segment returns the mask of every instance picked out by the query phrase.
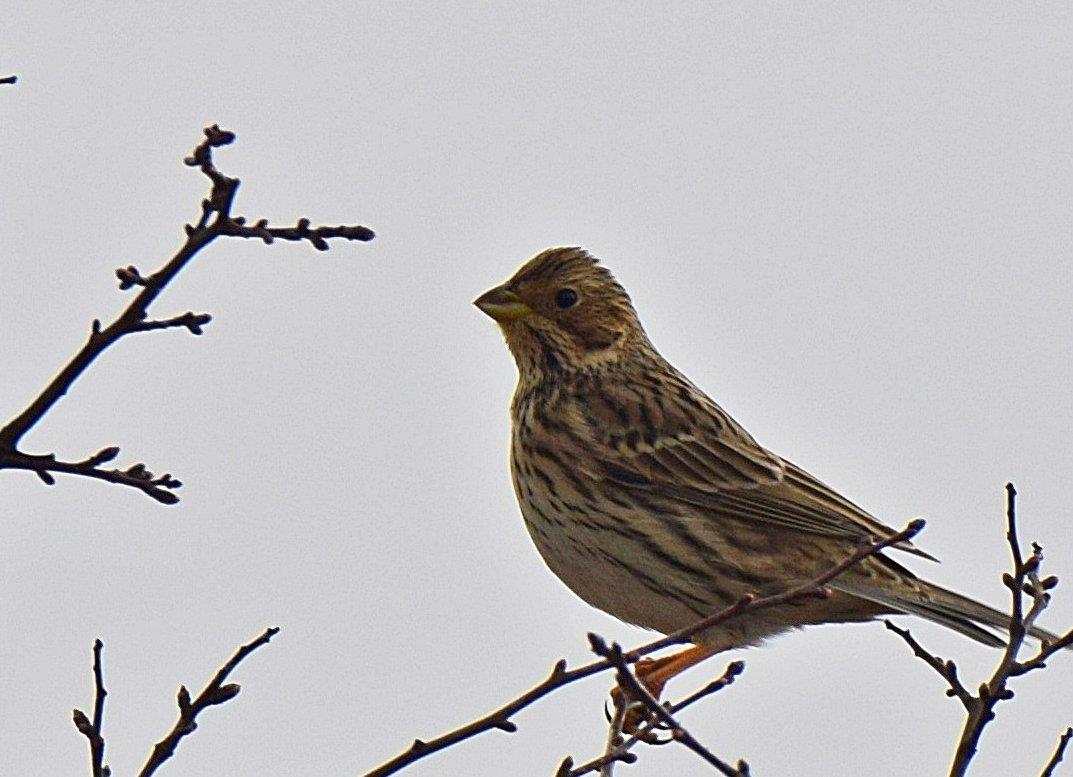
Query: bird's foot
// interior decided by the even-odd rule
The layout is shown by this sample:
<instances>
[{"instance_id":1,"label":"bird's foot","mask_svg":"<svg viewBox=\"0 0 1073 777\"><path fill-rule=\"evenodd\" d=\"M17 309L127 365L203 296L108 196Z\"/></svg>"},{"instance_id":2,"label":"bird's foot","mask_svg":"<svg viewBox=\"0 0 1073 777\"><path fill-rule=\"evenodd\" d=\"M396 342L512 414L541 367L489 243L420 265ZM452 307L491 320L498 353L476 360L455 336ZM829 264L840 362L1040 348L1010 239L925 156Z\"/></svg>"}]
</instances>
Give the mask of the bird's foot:
<instances>
[{"instance_id":1,"label":"bird's foot","mask_svg":"<svg viewBox=\"0 0 1073 777\"><path fill-rule=\"evenodd\" d=\"M634 665L634 673L641 685L658 701L667 682L680 673L720 651L718 648L706 645L695 645L676 653L655 659L643 658ZM648 743L663 743L668 740L660 739L656 733L662 728L652 710L629 689L618 685L612 690L611 695L615 710L623 710L622 732L636 736Z\"/></svg>"},{"instance_id":2,"label":"bird's foot","mask_svg":"<svg viewBox=\"0 0 1073 777\"><path fill-rule=\"evenodd\" d=\"M610 692L615 717L608 716L611 723L621 714L621 732L629 736L636 736L639 740L649 744L664 744L671 740L660 736L659 731L664 728L653 711L640 699L632 689L617 685ZM634 673L641 685L658 701L669 678L655 671L667 663L674 656L658 659L643 658L634 666Z\"/></svg>"}]
</instances>

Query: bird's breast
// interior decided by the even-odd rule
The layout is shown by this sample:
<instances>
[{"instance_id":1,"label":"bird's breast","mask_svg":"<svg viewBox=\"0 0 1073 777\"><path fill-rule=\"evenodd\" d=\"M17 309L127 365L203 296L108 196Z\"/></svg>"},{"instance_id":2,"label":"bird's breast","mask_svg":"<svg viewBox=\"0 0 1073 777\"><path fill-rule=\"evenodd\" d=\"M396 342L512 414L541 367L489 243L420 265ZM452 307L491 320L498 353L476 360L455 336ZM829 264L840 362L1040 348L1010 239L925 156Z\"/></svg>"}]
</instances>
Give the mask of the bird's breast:
<instances>
[{"instance_id":1,"label":"bird's breast","mask_svg":"<svg viewBox=\"0 0 1073 777\"><path fill-rule=\"evenodd\" d=\"M604 492L607 485L586 474L585 456L593 454L576 449L558 450L548 440L534 440L532 424L527 432L517 428L512 441L511 462L513 484L526 527L546 565L576 594L590 604L628 622L666 632L697 620L730 600L711 589L711 570L698 563L684 565L661 547L659 518L619 495Z\"/></svg>"}]
</instances>

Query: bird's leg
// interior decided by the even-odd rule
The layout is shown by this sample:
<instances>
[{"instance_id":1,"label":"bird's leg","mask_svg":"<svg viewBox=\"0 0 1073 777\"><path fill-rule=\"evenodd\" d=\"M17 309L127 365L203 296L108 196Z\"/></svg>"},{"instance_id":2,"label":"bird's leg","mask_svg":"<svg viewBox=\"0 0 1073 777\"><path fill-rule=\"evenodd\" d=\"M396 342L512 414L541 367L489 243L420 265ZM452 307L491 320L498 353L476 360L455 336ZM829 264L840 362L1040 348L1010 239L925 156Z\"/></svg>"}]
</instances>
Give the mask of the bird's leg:
<instances>
[{"instance_id":1,"label":"bird's leg","mask_svg":"<svg viewBox=\"0 0 1073 777\"><path fill-rule=\"evenodd\" d=\"M636 664L635 673L641 683L658 699L665 685L675 676L721 651L725 648L702 645L694 645L679 652L656 659L643 659Z\"/></svg>"},{"instance_id":2,"label":"bird's leg","mask_svg":"<svg viewBox=\"0 0 1073 777\"><path fill-rule=\"evenodd\" d=\"M658 700L665 685L675 676L726 648L703 645L695 645L671 655L655 659L645 658L637 662L634 669L635 674L640 683ZM614 706L626 705L627 709L623 730L628 733L634 733L650 718L650 712L633 697L628 689L616 686L611 693Z\"/></svg>"}]
</instances>

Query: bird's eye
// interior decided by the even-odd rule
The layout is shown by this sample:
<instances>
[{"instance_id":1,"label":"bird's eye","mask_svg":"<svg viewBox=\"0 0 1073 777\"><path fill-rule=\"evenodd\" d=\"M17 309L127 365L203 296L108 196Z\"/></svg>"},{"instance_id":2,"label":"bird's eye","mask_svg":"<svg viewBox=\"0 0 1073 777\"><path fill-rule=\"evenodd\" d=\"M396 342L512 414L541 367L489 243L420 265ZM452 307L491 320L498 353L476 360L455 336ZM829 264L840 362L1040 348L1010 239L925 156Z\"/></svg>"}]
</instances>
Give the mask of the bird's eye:
<instances>
[{"instance_id":1,"label":"bird's eye","mask_svg":"<svg viewBox=\"0 0 1073 777\"><path fill-rule=\"evenodd\" d=\"M561 309L566 309L575 305L578 300L578 295L572 288L563 288L558 291L555 296L555 304Z\"/></svg>"}]
</instances>

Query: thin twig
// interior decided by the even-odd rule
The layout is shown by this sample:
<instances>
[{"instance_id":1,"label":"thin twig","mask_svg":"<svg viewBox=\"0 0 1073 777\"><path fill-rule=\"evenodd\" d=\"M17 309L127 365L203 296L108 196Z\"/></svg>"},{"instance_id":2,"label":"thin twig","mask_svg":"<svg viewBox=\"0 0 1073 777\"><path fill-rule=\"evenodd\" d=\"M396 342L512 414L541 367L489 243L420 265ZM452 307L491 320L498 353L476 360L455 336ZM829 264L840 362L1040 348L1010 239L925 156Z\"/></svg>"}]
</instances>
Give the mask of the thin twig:
<instances>
[{"instance_id":1,"label":"thin twig","mask_svg":"<svg viewBox=\"0 0 1073 777\"><path fill-rule=\"evenodd\" d=\"M1021 550L1017 534L1015 501L1016 491L1012 483L1006 485L1007 499L1007 540L1014 563L1014 576L1005 575L1004 580L1011 592L1011 615L1009 627L1009 640L998 665L989 681L981 684L975 702L969 710L955 754L950 773L951 777L964 777L977 750L979 741L986 726L995 716L994 709L998 702L1012 698L1014 693L1005 686L1017 662L1017 656L1024 642L1027 631L1022 601L1023 591L1030 572L1035 572L1042 558L1038 546L1026 564ZM1033 603L1030 613L1033 617L1046 606L1045 595L1041 590Z\"/></svg>"},{"instance_id":2,"label":"thin twig","mask_svg":"<svg viewBox=\"0 0 1073 777\"><path fill-rule=\"evenodd\" d=\"M99 453L77 462L58 460L54 454L32 455L17 451L0 454L0 468L18 469L34 472L47 486L55 483L54 473L77 475L137 489L163 504L173 504L179 501L174 489L181 487L182 483L167 473L158 477L141 463L136 463L124 470L101 468L100 464L114 459L119 453L118 447L113 446L101 450L110 454L104 459Z\"/></svg>"},{"instance_id":3,"label":"thin twig","mask_svg":"<svg viewBox=\"0 0 1073 777\"><path fill-rule=\"evenodd\" d=\"M604 754L586 763L573 768L573 758L568 758L565 762L569 762L570 766L561 777L578 777L602 770L608 765L618 762L630 764L637 760L637 755L630 750L642 741L646 742L658 723L657 718L650 718L633 734L606 750ZM671 714L676 715L686 708L733 683L744 670L744 661L735 661L730 663L720 677L676 703L665 705ZM625 695L619 695L619 699L625 700ZM614 719L610 726L615 727Z\"/></svg>"},{"instance_id":4,"label":"thin twig","mask_svg":"<svg viewBox=\"0 0 1073 777\"><path fill-rule=\"evenodd\" d=\"M496 729L512 733L518 729L510 717L561 687L612 668L613 664L607 658L569 670L563 658L555 665L547 678L491 713L430 740L415 739L406 750L367 773L363 777L384 777L393 774L426 757L482 733ZM917 519L911 522L906 528L879 541L862 541L850 556L820 576L788 591L761 598L747 594L728 607L688 627L624 653L623 658L628 663L634 663L642 657L663 648L688 641L691 636L712 627L750 612L827 595L826 584L845 571L886 548L909 540L923 528L925 521Z\"/></svg>"},{"instance_id":5,"label":"thin twig","mask_svg":"<svg viewBox=\"0 0 1073 777\"><path fill-rule=\"evenodd\" d=\"M627 751L620 751L619 746L621 745L630 702L623 694L615 699L614 712L609 723L608 733L605 744L605 750L602 763L599 769L600 777L613 777L614 764L624 758Z\"/></svg>"},{"instance_id":6,"label":"thin twig","mask_svg":"<svg viewBox=\"0 0 1073 777\"><path fill-rule=\"evenodd\" d=\"M310 229L310 220L305 218L299 219L294 227L271 227L266 220L261 219L252 226L246 226L244 217L236 217L223 227L226 236L261 239L266 245L272 244L276 238L287 241L309 241L312 246L318 250L325 251L329 249L328 239L338 238L367 241L373 238L372 231L363 226L321 226Z\"/></svg>"},{"instance_id":7,"label":"thin twig","mask_svg":"<svg viewBox=\"0 0 1073 777\"><path fill-rule=\"evenodd\" d=\"M25 408L0 429L0 468L33 471L49 486L55 483L54 473L82 476L136 488L162 503L173 504L179 500L174 491L183 484L169 475L157 479L140 462L125 470L103 470L99 465L118 456L119 448L111 445L103 450L112 452L110 457L91 456L82 461L59 461L54 453L35 455L22 452L18 447L25 434L41 421L92 363L119 340L133 333L178 328L184 328L198 336L211 319L210 314L189 312L165 319L149 319L149 308L173 279L201 250L220 237L256 238L270 244L275 238L308 242L317 250L328 250L330 238L369 242L374 236L372 230L360 225L311 227L308 219L299 219L295 227L271 227L263 218L251 227L246 225L246 218L231 213L240 180L219 172L213 161L213 150L234 142L235 135L214 125L204 130L204 140L197 145L185 164L199 169L210 181L210 191L201 204L201 212L196 224L186 224L186 240L174 255L156 272L144 277L133 265L115 270L122 289L139 289L126 307L107 327L95 319L87 340L58 373Z\"/></svg>"},{"instance_id":8,"label":"thin twig","mask_svg":"<svg viewBox=\"0 0 1073 777\"><path fill-rule=\"evenodd\" d=\"M1073 739L1073 727L1068 727L1060 737L1056 749L1041 774L1041 777L1052 777L1054 771L1057 766L1063 759L1065 751L1071 739Z\"/></svg>"},{"instance_id":9,"label":"thin twig","mask_svg":"<svg viewBox=\"0 0 1073 777\"><path fill-rule=\"evenodd\" d=\"M680 724L668 708L663 706L638 679L630 669L620 646L616 642L608 646L604 640L596 635L590 633L589 637L592 650L612 663L616 669L616 679L619 686L628 691L631 697L638 700L670 730L673 739L680 742L721 773L727 777L749 777L748 765L743 761L739 761L737 767L731 766L713 753Z\"/></svg>"},{"instance_id":10,"label":"thin twig","mask_svg":"<svg viewBox=\"0 0 1073 777\"><path fill-rule=\"evenodd\" d=\"M680 701L669 706L670 711L675 714L681 710L712 694L717 692L730 685L743 673L745 666L744 661L732 661L726 668L723 674L718 678L702 688L687 696Z\"/></svg>"},{"instance_id":11,"label":"thin twig","mask_svg":"<svg viewBox=\"0 0 1073 777\"><path fill-rule=\"evenodd\" d=\"M946 680L949 686L946 692L948 696L958 698L967 710L971 710L975 699L971 692L965 687L958 676L956 664L951 660L944 660L926 650L913 636L908 629L902 629L896 626L890 620L884 621L886 628L894 632L904 640L911 648L916 656L927 663Z\"/></svg>"},{"instance_id":12,"label":"thin twig","mask_svg":"<svg viewBox=\"0 0 1073 777\"><path fill-rule=\"evenodd\" d=\"M366 773L363 777L383 777L395 773L421 759L484 732L496 729L511 733L518 729L510 719L514 714L555 690L567 684L607 669L610 665L604 661L596 662L568 671L566 660L561 658L554 666L546 679L491 713L431 740L415 739L407 750L376 768Z\"/></svg>"},{"instance_id":13,"label":"thin twig","mask_svg":"<svg viewBox=\"0 0 1073 777\"><path fill-rule=\"evenodd\" d=\"M92 721L79 709L73 710L73 719L75 727L87 738L90 747L91 769L93 777L109 777L111 770L104 762L105 741L102 733L105 698L107 694L103 679L102 659L103 641L96 639L93 648L93 668L95 695Z\"/></svg>"},{"instance_id":14,"label":"thin twig","mask_svg":"<svg viewBox=\"0 0 1073 777\"><path fill-rule=\"evenodd\" d=\"M1045 667L1045 660L1059 650L1073 645L1073 629L1051 642L1044 641L1035 655L1021 662L1018 656L1038 617L1050 602L1049 590L1058 584L1056 577L1038 578L1042 557L1042 549L1034 543L1032 554L1025 558L1018 537L1016 514L1016 489L1010 482L1006 486L1006 536L1013 563L1013 574L1004 574L1003 581L1011 593L1011 612L1008 630L1008 640L998 664L988 681L980 684L976 694L971 693L958 677L956 665L952 660L944 660L924 648L907 630L898 628L887 622L887 628L897 634L909 645L913 652L943 678L947 685L947 695L958 699L966 711L966 719L955 752L950 771L950 777L964 777L977 751L980 739L987 725L995 716L995 708L999 702L1013 698L1013 691L1008 688L1009 679ZM1023 598L1027 594L1032 602L1026 613Z\"/></svg>"},{"instance_id":15,"label":"thin twig","mask_svg":"<svg viewBox=\"0 0 1073 777\"><path fill-rule=\"evenodd\" d=\"M280 631L278 627L268 629L253 641L240 647L231 658L219 670L197 697L192 700L186 686L180 686L177 698L179 710L179 718L170 732L154 746L151 754L139 773L139 777L149 777L165 762L172 756L181 740L197 728L197 715L210 706L223 704L237 696L240 691L240 685L233 683L222 683L236 667L249 655L260 647L266 644Z\"/></svg>"}]
</instances>

